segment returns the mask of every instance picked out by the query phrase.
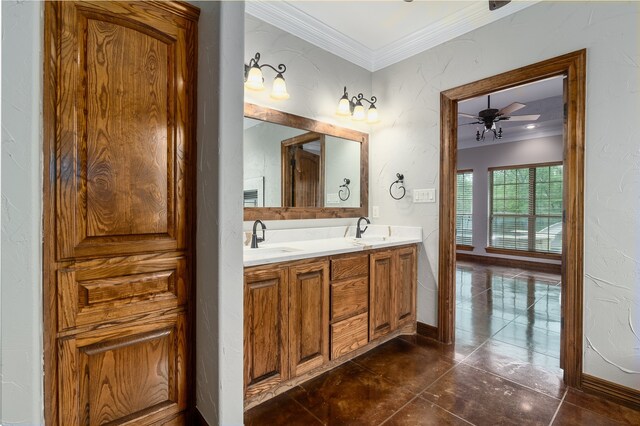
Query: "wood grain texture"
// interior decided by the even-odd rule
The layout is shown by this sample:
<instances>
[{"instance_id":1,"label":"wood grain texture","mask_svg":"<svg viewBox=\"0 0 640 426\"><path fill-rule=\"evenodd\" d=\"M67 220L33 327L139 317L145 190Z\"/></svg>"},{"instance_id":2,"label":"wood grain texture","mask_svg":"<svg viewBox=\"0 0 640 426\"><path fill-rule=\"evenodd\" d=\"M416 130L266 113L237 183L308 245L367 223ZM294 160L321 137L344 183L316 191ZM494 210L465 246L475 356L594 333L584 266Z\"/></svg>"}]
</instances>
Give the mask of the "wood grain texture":
<instances>
[{"instance_id":1,"label":"wood grain texture","mask_svg":"<svg viewBox=\"0 0 640 426\"><path fill-rule=\"evenodd\" d=\"M360 207L354 208L310 207L294 207L244 208L244 220L278 220L301 219L334 218L350 218L368 215L369 162L368 158L369 152L369 138L368 134L340 127L261 106L245 103L244 108L245 117L274 123L359 142L361 146L360 155Z\"/></svg>"},{"instance_id":2,"label":"wood grain texture","mask_svg":"<svg viewBox=\"0 0 640 426\"><path fill-rule=\"evenodd\" d=\"M185 19L177 18L164 9L153 10L151 5L134 2L61 2L61 47L59 51L59 92L56 119L58 124L57 153L57 239L58 259L144 252L152 250L184 249L187 236L185 183L188 177L188 147L192 136L190 103L187 99L187 86L181 82L191 82L193 58L186 56L196 38Z\"/></svg>"},{"instance_id":3,"label":"wood grain texture","mask_svg":"<svg viewBox=\"0 0 640 426\"><path fill-rule=\"evenodd\" d=\"M288 320L289 312L287 270L277 266L264 268L245 273L244 286L244 387L245 397L262 392L271 387L288 379L289 375L288 352Z\"/></svg>"},{"instance_id":4,"label":"wood grain texture","mask_svg":"<svg viewBox=\"0 0 640 426\"><path fill-rule=\"evenodd\" d=\"M565 385L580 388L582 373L583 318L584 202L584 165L586 81L586 50L580 50L448 90L441 93L441 154L440 189L442 196L439 214L439 225L438 322L439 340L445 343L452 342L454 335L455 311L455 194L457 119L457 106L460 101L552 77L562 75L566 76L564 100L566 105L564 140L564 179L563 183L564 213L562 260L562 309L563 327L561 339L561 363L563 367Z\"/></svg>"},{"instance_id":5,"label":"wood grain texture","mask_svg":"<svg viewBox=\"0 0 640 426\"><path fill-rule=\"evenodd\" d=\"M338 280L362 276L367 276L369 272L369 257L368 253L364 253L360 254L350 255L331 258L331 280Z\"/></svg>"},{"instance_id":6,"label":"wood grain texture","mask_svg":"<svg viewBox=\"0 0 640 426\"><path fill-rule=\"evenodd\" d=\"M185 316L180 315L128 326L94 331L60 341L60 364L64 367L60 370L61 384L61 404L59 425L80 424L84 425L113 423L122 424L148 424L178 413L186 408L187 377L184 363L186 359Z\"/></svg>"},{"instance_id":7,"label":"wood grain texture","mask_svg":"<svg viewBox=\"0 0 640 426\"><path fill-rule=\"evenodd\" d=\"M416 323L416 303L417 281L417 251L415 245L410 247L400 248L395 251L395 281L393 286L394 296L394 318L395 322L394 327L398 327L410 323Z\"/></svg>"},{"instance_id":8,"label":"wood grain texture","mask_svg":"<svg viewBox=\"0 0 640 426\"><path fill-rule=\"evenodd\" d=\"M350 353L361 347L365 346L368 342L368 314L366 312L333 324L331 326L331 360L335 359Z\"/></svg>"},{"instance_id":9,"label":"wood grain texture","mask_svg":"<svg viewBox=\"0 0 640 426\"><path fill-rule=\"evenodd\" d=\"M103 259L75 263L72 267L58 269L58 308L59 330L65 330L79 326L91 324L102 325L126 317L164 309L177 307L187 302L186 258L175 258L140 256L141 260L136 262L135 258L112 258L107 262Z\"/></svg>"},{"instance_id":10,"label":"wood grain texture","mask_svg":"<svg viewBox=\"0 0 640 426\"><path fill-rule=\"evenodd\" d=\"M385 250L370 254L370 271L369 316L370 324L369 335L371 340L381 337L393 330L393 307L394 303L393 298L393 287L394 277L393 258L394 254L392 250Z\"/></svg>"},{"instance_id":11,"label":"wood grain texture","mask_svg":"<svg viewBox=\"0 0 640 426\"><path fill-rule=\"evenodd\" d=\"M183 2L89 1L45 2L44 105L45 182L44 189L44 314L45 422L51 425L110 424L178 425L187 423L185 414L189 401L190 352L193 242L195 195L195 73L197 61L197 8Z\"/></svg>"},{"instance_id":12,"label":"wood grain texture","mask_svg":"<svg viewBox=\"0 0 640 426\"><path fill-rule=\"evenodd\" d=\"M289 348L290 376L294 377L320 366L329 361L329 261L323 261L301 266L293 266L289 268Z\"/></svg>"},{"instance_id":13,"label":"wood grain texture","mask_svg":"<svg viewBox=\"0 0 640 426\"><path fill-rule=\"evenodd\" d=\"M330 317L332 323L334 323L358 314L368 311L369 301L369 282L368 277L363 277L345 281L331 282L330 287L331 314Z\"/></svg>"}]
</instances>

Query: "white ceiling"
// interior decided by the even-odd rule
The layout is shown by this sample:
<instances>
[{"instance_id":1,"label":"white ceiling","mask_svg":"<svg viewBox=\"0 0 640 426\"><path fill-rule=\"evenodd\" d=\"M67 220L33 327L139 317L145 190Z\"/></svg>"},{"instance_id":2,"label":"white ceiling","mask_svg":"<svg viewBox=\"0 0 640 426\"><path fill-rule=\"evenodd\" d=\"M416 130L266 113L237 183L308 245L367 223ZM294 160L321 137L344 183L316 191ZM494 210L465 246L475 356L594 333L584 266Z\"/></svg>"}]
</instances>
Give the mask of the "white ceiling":
<instances>
[{"instance_id":1,"label":"white ceiling","mask_svg":"<svg viewBox=\"0 0 640 426\"><path fill-rule=\"evenodd\" d=\"M336 1L271 1L251 0L246 2L246 13L258 18L371 71L378 70L537 3L535 0L515 0L496 11L488 11L488 0L454 1L416 0L410 3L402 0L370 1L362 0Z\"/></svg>"},{"instance_id":2,"label":"white ceiling","mask_svg":"<svg viewBox=\"0 0 640 426\"><path fill-rule=\"evenodd\" d=\"M498 126L503 128L503 138L495 141L492 134L486 134L484 141L475 141L476 130L482 131L482 125L465 125L477 120L459 116L458 123L458 149L464 149L495 144L500 144L563 134L563 103L562 99L563 91L563 77L552 78L502 91L491 94L491 108L501 109L514 102L524 103L526 107L514 112L512 116L535 114L540 114L540 118L536 121L516 122L502 121ZM487 108L487 96L482 96L458 103L458 112L475 115L480 111ZM526 124L535 124L535 129L525 129Z\"/></svg>"}]
</instances>

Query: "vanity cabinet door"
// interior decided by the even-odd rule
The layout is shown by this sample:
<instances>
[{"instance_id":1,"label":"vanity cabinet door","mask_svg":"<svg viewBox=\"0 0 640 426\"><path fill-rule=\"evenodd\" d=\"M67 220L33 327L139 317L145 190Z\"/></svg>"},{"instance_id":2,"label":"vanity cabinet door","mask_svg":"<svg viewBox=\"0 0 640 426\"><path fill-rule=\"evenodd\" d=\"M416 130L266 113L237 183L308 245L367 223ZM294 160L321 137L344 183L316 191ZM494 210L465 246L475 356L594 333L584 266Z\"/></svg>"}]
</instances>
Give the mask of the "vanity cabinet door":
<instances>
[{"instance_id":1,"label":"vanity cabinet door","mask_svg":"<svg viewBox=\"0 0 640 426\"><path fill-rule=\"evenodd\" d=\"M393 304L394 262L394 251L390 250L371 253L370 264L369 323L369 334L371 340L384 336L394 329Z\"/></svg>"},{"instance_id":2,"label":"vanity cabinet door","mask_svg":"<svg viewBox=\"0 0 640 426\"><path fill-rule=\"evenodd\" d=\"M416 250L416 246L411 246L402 248L396 250L395 255L395 283L393 287L394 295L394 317L396 328L410 323L415 320L415 316L417 273Z\"/></svg>"},{"instance_id":3,"label":"vanity cabinet door","mask_svg":"<svg viewBox=\"0 0 640 426\"><path fill-rule=\"evenodd\" d=\"M296 377L329 361L329 264L327 260L289 267L289 347L290 371L291 377Z\"/></svg>"},{"instance_id":4,"label":"vanity cabinet door","mask_svg":"<svg viewBox=\"0 0 640 426\"><path fill-rule=\"evenodd\" d=\"M244 286L244 391L245 397L257 394L287 380L289 376L287 327L288 321L287 269L279 267L272 267L251 271L245 273Z\"/></svg>"}]
</instances>

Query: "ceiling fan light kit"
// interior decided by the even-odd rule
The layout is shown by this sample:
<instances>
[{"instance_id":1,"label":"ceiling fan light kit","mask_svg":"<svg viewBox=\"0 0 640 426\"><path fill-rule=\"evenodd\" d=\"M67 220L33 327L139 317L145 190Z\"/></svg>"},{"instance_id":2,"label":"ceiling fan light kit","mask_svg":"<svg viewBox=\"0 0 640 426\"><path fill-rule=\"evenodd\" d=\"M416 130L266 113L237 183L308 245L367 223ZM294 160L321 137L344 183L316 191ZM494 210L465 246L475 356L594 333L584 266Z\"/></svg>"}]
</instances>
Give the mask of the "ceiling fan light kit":
<instances>
[{"instance_id":1,"label":"ceiling fan light kit","mask_svg":"<svg viewBox=\"0 0 640 426\"><path fill-rule=\"evenodd\" d=\"M536 121L540 116L539 114L514 116L510 114L527 106L521 103L515 102L499 110L491 107L490 102L490 94L487 97L487 109L480 111L476 116L464 113L459 113L460 116L477 120L473 122L464 124L481 124L484 126L481 133L479 129L476 132L476 141L485 140L485 134L489 132L493 133L494 139L502 139L503 135L502 127L497 127L496 124L501 121ZM532 128L536 125L530 125L526 128Z\"/></svg>"}]
</instances>

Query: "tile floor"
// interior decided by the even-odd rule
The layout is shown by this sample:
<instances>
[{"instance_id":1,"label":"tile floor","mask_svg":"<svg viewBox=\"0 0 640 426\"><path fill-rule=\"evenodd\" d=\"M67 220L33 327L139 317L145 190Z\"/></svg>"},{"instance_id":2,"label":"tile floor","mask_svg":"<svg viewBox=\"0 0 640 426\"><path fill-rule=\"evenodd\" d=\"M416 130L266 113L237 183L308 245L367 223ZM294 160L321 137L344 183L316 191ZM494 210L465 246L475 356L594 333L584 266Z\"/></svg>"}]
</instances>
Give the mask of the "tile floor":
<instances>
[{"instance_id":1,"label":"tile floor","mask_svg":"<svg viewBox=\"0 0 640 426\"><path fill-rule=\"evenodd\" d=\"M560 276L553 274L459 262L457 269L457 297L456 342L452 345L442 345L435 341L421 336L405 336L392 340L245 413L245 425L470 425L597 425L640 424L640 412L564 387L559 362Z\"/></svg>"}]
</instances>

